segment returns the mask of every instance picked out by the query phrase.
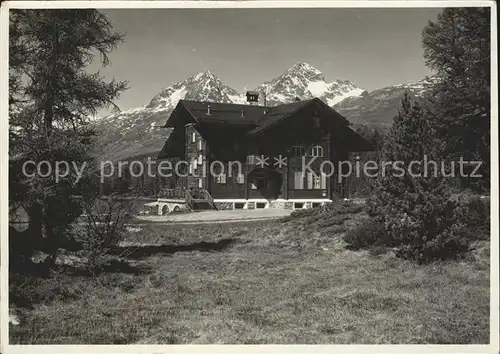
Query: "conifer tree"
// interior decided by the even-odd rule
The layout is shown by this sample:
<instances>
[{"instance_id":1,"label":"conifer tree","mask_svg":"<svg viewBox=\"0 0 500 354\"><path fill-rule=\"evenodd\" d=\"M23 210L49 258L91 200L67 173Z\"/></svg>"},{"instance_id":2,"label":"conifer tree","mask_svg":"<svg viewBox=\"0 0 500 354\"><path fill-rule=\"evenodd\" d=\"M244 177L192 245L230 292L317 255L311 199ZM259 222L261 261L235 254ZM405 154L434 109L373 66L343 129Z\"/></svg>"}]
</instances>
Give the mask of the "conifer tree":
<instances>
[{"instance_id":1,"label":"conifer tree","mask_svg":"<svg viewBox=\"0 0 500 354\"><path fill-rule=\"evenodd\" d=\"M82 183L75 183L77 178L73 170L58 182L54 178L22 173L23 162L30 160L35 162L46 161L54 168L56 161L74 162L80 166L86 161L91 161L89 154L95 133L90 125L90 118L103 107L110 105L126 87L126 82L112 80L106 83L100 74L87 72L88 65L98 57L104 66L109 63L108 55L123 39L123 34L114 32L111 24L103 13L93 10L58 9L54 10L11 10L9 46L10 52L9 82L10 96L9 106L10 146L9 152L10 172L9 200L11 207L21 205L28 212L29 222L30 245L34 247L45 239L47 244L52 243L58 227L64 227L78 215L78 208L71 196L81 192Z\"/></svg>"},{"instance_id":2,"label":"conifer tree","mask_svg":"<svg viewBox=\"0 0 500 354\"><path fill-rule=\"evenodd\" d=\"M386 138L382 153L382 163L386 162L386 168L380 171L374 196L368 203L370 213L384 223L387 235L387 246L396 246L399 255L422 262L438 258L448 258L466 250L467 246L460 237L461 226L460 221L461 209L450 197L449 181L441 175L441 161L437 161L437 154L431 126L425 112L427 108L423 108L416 102L412 102L407 94L404 95L399 115L394 119L393 125ZM435 165L424 167L428 161L436 161L437 169Z\"/></svg>"},{"instance_id":3,"label":"conifer tree","mask_svg":"<svg viewBox=\"0 0 500 354\"><path fill-rule=\"evenodd\" d=\"M428 23L423 32L424 58L427 66L435 71L439 81L434 87L433 98L432 120L442 149L441 154L449 159L458 160L461 156L467 161L483 161L481 172L484 178L478 179L468 179L469 186L477 190L489 189L490 135L490 55L490 9L486 7L480 8L446 8L438 17L437 21Z\"/></svg>"}]
</instances>

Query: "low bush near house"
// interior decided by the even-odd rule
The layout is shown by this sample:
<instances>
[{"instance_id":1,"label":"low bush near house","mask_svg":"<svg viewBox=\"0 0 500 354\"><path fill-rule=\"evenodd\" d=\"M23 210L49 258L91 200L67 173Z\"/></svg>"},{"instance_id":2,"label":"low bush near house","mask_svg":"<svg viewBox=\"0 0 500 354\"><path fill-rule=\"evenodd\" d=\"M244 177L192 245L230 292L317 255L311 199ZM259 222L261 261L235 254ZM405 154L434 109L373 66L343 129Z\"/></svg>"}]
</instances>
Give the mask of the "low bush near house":
<instances>
[{"instance_id":1,"label":"low bush near house","mask_svg":"<svg viewBox=\"0 0 500 354\"><path fill-rule=\"evenodd\" d=\"M88 267L92 269L97 269L101 267L106 260L105 256L112 247L117 246L119 242L123 240L126 231L126 227L132 216L134 207L133 201L123 200L113 197L109 197L97 203L94 200L84 203L84 211L86 216L86 220L83 225L83 229L78 229L79 237L79 242L83 245L85 256L88 262Z\"/></svg>"},{"instance_id":2,"label":"low bush near house","mask_svg":"<svg viewBox=\"0 0 500 354\"><path fill-rule=\"evenodd\" d=\"M389 244L387 234L383 220L379 218L368 218L356 227L350 230L344 235L343 239L347 244L347 248L354 249L358 249L374 247L386 246Z\"/></svg>"},{"instance_id":3,"label":"low bush near house","mask_svg":"<svg viewBox=\"0 0 500 354\"><path fill-rule=\"evenodd\" d=\"M471 239L480 240L485 240L489 239L490 233L490 204L488 199L483 199L478 196L474 196L464 203L464 222L467 228L467 232Z\"/></svg>"},{"instance_id":4,"label":"low bush near house","mask_svg":"<svg viewBox=\"0 0 500 354\"><path fill-rule=\"evenodd\" d=\"M315 219L333 217L340 215L351 214L355 214L363 211L363 206L355 204L349 201L338 201L340 202L327 203L319 207L307 209L299 209L294 211L288 216L281 219L282 222L286 222L298 219L306 219L311 218Z\"/></svg>"},{"instance_id":5,"label":"low bush near house","mask_svg":"<svg viewBox=\"0 0 500 354\"><path fill-rule=\"evenodd\" d=\"M455 258L468 250L469 240L465 237L463 219L464 211L459 203L446 197L446 192L441 192L437 190L424 191L420 190L413 195L409 194L407 198L401 200L405 205L398 208L392 213L385 215L385 226L390 238L397 245L397 254L403 258L415 260L419 263L423 263L434 260ZM410 198L416 197L415 202Z\"/></svg>"},{"instance_id":6,"label":"low bush near house","mask_svg":"<svg viewBox=\"0 0 500 354\"><path fill-rule=\"evenodd\" d=\"M471 242L479 238L471 233L471 226L475 230L480 227L484 227L488 212L485 211L484 203L471 200L465 203L451 197L447 192L437 189L427 191L420 189L405 193L399 200L391 200L378 204L380 208L372 219L380 222L371 221L346 236L346 242L354 247L363 248L373 245L389 247L395 247L396 253L399 257L416 261L418 263L426 263L434 260L455 259L469 251ZM376 236L374 230L378 230L381 234ZM372 205L377 205L375 200Z\"/></svg>"}]
</instances>

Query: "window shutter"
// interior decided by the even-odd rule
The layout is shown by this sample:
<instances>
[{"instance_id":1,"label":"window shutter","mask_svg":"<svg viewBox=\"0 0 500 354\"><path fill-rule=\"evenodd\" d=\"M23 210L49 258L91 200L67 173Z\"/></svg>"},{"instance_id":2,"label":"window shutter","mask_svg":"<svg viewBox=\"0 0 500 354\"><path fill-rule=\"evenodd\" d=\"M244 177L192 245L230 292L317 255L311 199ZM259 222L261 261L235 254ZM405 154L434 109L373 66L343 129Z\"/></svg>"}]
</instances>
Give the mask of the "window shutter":
<instances>
[{"instance_id":1,"label":"window shutter","mask_svg":"<svg viewBox=\"0 0 500 354\"><path fill-rule=\"evenodd\" d=\"M219 174L219 175L215 177L216 183L221 184L225 184L226 182L226 175L224 174Z\"/></svg>"},{"instance_id":2,"label":"window shutter","mask_svg":"<svg viewBox=\"0 0 500 354\"><path fill-rule=\"evenodd\" d=\"M303 189L304 187L304 181L302 172L295 172L294 177L294 185L295 189Z\"/></svg>"},{"instance_id":3,"label":"window shutter","mask_svg":"<svg viewBox=\"0 0 500 354\"><path fill-rule=\"evenodd\" d=\"M307 175L307 189L313 189L313 174L310 172L308 172Z\"/></svg>"},{"instance_id":4,"label":"window shutter","mask_svg":"<svg viewBox=\"0 0 500 354\"><path fill-rule=\"evenodd\" d=\"M321 173L321 189L327 189L326 186L326 175L325 173Z\"/></svg>"}]
</instances>

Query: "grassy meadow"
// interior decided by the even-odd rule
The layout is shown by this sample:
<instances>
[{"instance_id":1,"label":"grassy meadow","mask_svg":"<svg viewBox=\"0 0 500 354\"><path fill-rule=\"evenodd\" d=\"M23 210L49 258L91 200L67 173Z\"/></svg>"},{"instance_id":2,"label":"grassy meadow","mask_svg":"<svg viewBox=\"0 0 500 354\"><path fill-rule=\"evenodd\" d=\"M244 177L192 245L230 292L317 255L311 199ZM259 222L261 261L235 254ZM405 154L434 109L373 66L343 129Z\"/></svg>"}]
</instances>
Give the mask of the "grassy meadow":
<instances>
[{"instance_id":1,"label":"grassy meadow","mask_svg":"<svg viewBox=\"0 0 500 354\"><path fill-rule=\"evenodd\" d=\"M178 225L137 225L129 229L126 241L116 252L135 264L140 272L104 272L94 276L55 272L46 278L26 279L23 285L33 300L32 308L17 308L21 324L10 328L10 342L24 344L145 344L224 343L344 344L409 343L489 343L489 245L484 241L477 243L474 251L464 260L419 265L397 258L390 253L347 250L341 235L365 216L358 210L351 211L326 220L309 211L279 220L224 224Z\"/></svg>"}]
</instances>

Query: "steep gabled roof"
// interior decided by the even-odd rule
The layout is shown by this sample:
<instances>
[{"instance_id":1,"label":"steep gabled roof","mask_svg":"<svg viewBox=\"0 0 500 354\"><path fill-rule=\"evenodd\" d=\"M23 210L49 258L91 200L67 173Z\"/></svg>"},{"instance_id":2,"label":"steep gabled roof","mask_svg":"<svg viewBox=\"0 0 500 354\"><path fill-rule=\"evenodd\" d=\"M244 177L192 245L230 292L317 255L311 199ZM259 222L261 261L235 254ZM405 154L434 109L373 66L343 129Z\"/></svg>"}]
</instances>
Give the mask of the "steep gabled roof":
<instances>
[{"instance_id":1,"label":"steep gabled roof","mask_svg":"<svg viewBox=\"0 0 500 354\"><path fill-rule=\"evenodd\" d=\"M266 107L254 105L234 104L207 102L203 102L182 100L178 103L183 105L192 116L198 123L218 123L252 125L256 125L258 121L265 113Z\"/></svg>"},{"instance_id":2,"label":"steep gabled roof","mask_svg":"<svg viewBox=\"0 0 500 354\"><path fill-rule=\"evenodd\" d=\"M168 124L177 113L181 110L187 111L191 117L191 121L201 124L220 123L231 125L244 125L253 126L253 129L249 131L250 136L265 130L276 123L292 115L302 108L315 104L318 108L328 110L337 117L341 123L348 124L347 120L317 98L285 104L272 107L253 105L206 102L184 100L180 100L165 127L172 126Z\"/></svg>"},{"instance_id":3,"label":"steep gabled roof","mask_svg":"<svg viewBox=\"0 0 500 354\"><path fill-rule=\"evenodd\" d=\"M291 117L297 117L306 110L315 111L326 117L330 127L346 127L336 131L341 135L359 148L363 150L371 150L370 144L348 127L349 121L318 98L306 100L270 107L254 105L220 103L180 100L164 127L175 127L180 118L183 125L193 122L198 128L209 127L219 129L227 129L236 128L241 134L240 138L246 137L251 138L262 134L268 129ZM175 143L167 141L166 145Z\"/></svg>"},{"instance_id":4,"label":"steep gabled roof","mask_svg":"<svg viewBox=\"0 0 500 354\"><path fill-rule=\"evenodd\" d=\"M270 108L267 113L259 119L257 127L252 130L248 132L248 135L253 135L257 134L284 119L290 116L295 113L300 109L307 106L313 102L313 99L309 100L299 101L287 104L284 104Z\"/></svg>"}]
</instances>

